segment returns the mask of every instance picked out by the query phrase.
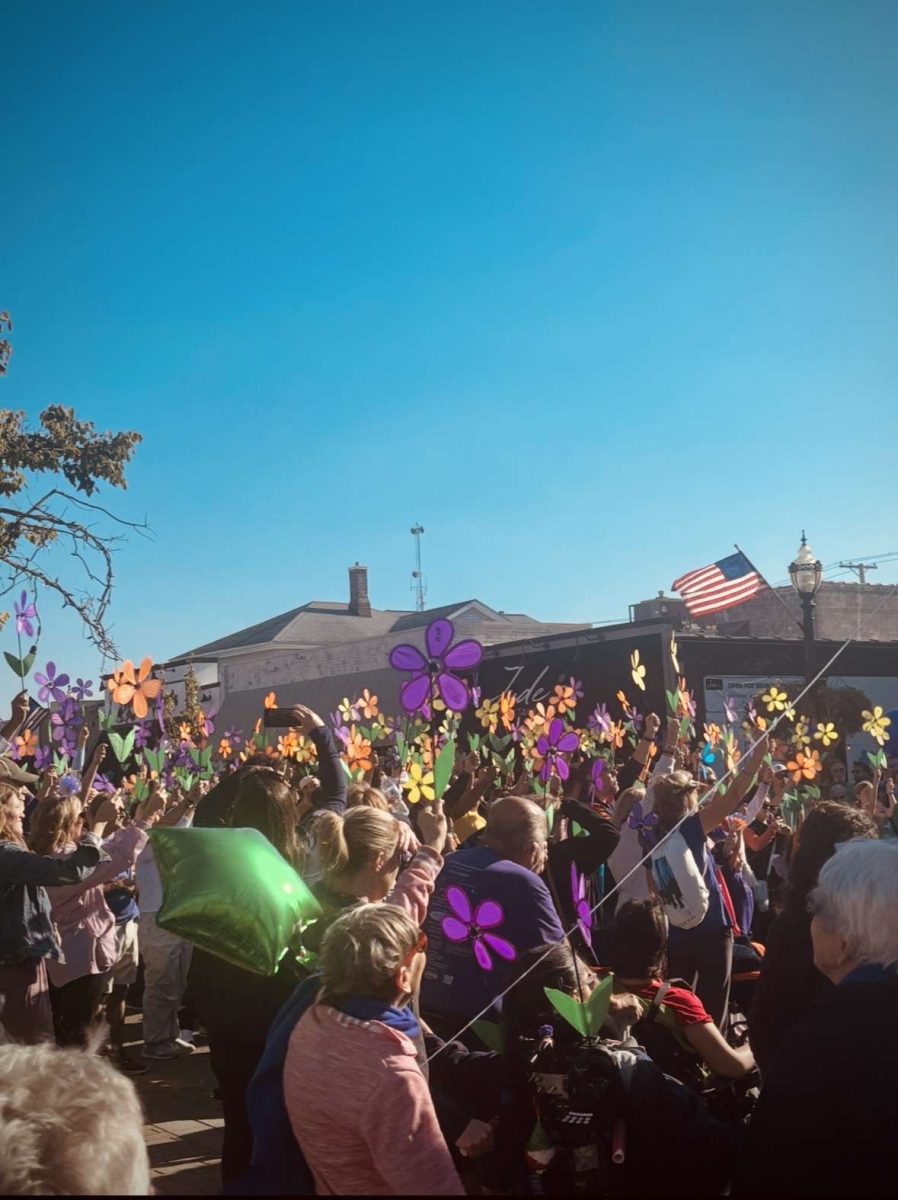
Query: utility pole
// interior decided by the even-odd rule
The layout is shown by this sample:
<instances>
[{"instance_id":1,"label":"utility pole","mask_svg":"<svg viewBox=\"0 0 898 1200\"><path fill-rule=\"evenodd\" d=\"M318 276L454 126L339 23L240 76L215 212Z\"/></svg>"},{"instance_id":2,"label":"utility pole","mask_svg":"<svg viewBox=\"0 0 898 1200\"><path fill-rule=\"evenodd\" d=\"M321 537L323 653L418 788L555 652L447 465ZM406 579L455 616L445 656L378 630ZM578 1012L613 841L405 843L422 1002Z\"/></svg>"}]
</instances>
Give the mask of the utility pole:
<instances>
[{"instance_id":1,"label":"utility pole","mask_svg":"<svg viewBox=\"0 0 898 1200\"><path fill-rule=\"evenodd\" d=\"M421 537L425 533L425 529L420 523L416 523L410 531L415 540L416 552L416 569L412 572L413 586L416 593L416 608L417 612L423 612L425 607L425 595L426 591L422 571Z\"/></svg>"},{"instance_id":2,"label":"utility pole","mask_svg":"<svg viewBox=\"0 0 898 1200\"><path fill-rule=\"evenodd\" d=\"M879 564L874 563L850 562L841 562L837 565L841 568L850 569L858 575L860 584L864 585L866 581L866 572L877 569Z\"/></svg>"}]
</instances>

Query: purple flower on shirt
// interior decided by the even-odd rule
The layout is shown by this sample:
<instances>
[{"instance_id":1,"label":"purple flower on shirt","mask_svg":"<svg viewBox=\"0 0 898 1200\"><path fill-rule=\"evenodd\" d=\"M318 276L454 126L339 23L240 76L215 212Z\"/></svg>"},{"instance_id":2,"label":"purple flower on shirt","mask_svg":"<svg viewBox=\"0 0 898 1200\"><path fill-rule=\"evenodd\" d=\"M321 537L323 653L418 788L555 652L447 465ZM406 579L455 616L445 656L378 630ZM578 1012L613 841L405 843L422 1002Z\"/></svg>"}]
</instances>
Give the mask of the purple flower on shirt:
<instances>
[{"instance_id":1,"label":"purple flower on shirt","mask_svg":"<svg viewBox=\"0 0 898 1200\"><path fill-rule=\"evenodd\" d=\"M493 968L492 953L507 961L512 961L517 955L513 945L505 939L490 931L502 925L506 917L500 903L489 899L481 901L474 911L466 892L454 885L447 889L446 898L453 915L444 917L442 921L442 929L445 936L454 943L471 942L475 959L482 970L490 972Z\"/></svg>"}]
</instances>

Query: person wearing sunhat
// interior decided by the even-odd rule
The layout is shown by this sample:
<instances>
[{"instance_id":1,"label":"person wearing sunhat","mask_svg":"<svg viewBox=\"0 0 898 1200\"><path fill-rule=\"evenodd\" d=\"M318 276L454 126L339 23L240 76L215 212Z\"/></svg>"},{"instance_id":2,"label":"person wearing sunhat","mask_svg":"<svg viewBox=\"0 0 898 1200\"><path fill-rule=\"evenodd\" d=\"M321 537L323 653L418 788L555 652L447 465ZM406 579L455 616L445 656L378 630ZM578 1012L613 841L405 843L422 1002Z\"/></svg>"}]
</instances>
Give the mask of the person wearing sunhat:
<instances>
[{"instance_id":1,"label":"person wearing sunhat","mask_svg":"<svg viewBox=\"0 0 898 1200\"><path fill-rule=\"evenodd\" d=\"M89 877L98 863L106 857L97 838L85 833L73 853L63 860L31 853L25 846L22 827L25 806L18 788L38 783L38 777L24 770L7 756L0 756L0 931L0 1025L7 1038L29 1044L53 1039L54 1033L50 1003L46 959L59 957L60 947L45 887L79 882Z\"/></svg>"}]
</instances>

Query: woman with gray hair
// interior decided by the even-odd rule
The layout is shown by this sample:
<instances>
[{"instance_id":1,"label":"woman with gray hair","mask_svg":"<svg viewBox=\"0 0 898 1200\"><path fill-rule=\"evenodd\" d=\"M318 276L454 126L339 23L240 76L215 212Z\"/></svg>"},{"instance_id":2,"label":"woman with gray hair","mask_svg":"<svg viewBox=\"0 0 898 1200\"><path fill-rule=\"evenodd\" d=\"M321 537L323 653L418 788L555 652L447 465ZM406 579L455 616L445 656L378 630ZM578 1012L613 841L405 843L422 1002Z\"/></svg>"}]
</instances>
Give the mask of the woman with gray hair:
<instances>
[{"instance_id":1,"label":"woman with gray hair","mask_svg":"<svg viewBox=\"0 0 898 1200\"><path fill-rule=\"evenodd\" d=\"M426 938L402 908L384 903L363 903L337 918L328 929L321 948L322 991L296 1025L290 1039L283 1075L283 1094L293 1133L313 1174L317 1195L464 1195L464 1190L440 1129L426 1081L416 1061L417 1022L407 1004L419 985L425 962Z\"/></svg>"},{"instance_id":2,"label":"woman with gray hair","mask_svg":"<svg viewBox=\"0 0 898 1200\"><path fill-rule=\"evenodd\" d=\"M749 1130L749 1144L732 1194L758 1196L893 1195L895 1178L892 1142L898 1121L898 1037L895 1032L898 1013L898 844L864 839L843 844L821 869L817 886L808 896L815 965L835 986L818 1001L803 1020L792 1027L774 1053Z\"/></svg>"}]
</instances>

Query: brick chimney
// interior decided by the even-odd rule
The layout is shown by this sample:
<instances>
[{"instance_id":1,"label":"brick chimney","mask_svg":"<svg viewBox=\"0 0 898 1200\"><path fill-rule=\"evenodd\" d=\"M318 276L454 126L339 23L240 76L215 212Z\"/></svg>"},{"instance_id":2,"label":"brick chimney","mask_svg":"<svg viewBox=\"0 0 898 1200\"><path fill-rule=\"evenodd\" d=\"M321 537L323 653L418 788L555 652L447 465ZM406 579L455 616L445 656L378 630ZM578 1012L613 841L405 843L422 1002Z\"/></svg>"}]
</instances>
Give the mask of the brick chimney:
<instances>
[{"instance_id":1,"label":"brick chimney","mask_svg":"<svg viewBox=\"0 0 898 1200\"><path fill-rule=\"evenodd\" d=\"M348 610L351 615L371 618L371 606L368 593L367 568L356 562L349 570L350 597Z\"/></svg>"}]
</instances>

